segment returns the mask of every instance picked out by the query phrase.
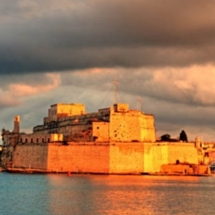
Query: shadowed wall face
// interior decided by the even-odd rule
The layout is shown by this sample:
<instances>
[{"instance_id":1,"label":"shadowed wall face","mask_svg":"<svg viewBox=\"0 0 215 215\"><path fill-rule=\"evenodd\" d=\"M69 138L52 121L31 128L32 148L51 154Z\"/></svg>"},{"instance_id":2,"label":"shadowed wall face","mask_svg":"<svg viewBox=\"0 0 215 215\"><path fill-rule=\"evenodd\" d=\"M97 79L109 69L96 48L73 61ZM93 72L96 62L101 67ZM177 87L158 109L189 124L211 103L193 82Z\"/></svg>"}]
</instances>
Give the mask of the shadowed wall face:
<instances>
[{"instance_id":1,"label":"shadowed wall face","mask_svg":"<svg viewBox=\"0 0 215 215\"><path fill-rule=\"evenodd\" d=\"M16 167L23 168L21 167L29 168L45 170L47 170L48 152L48 146L46 145L17 145L13 155L13 166Z\"/></svg>"}]
</instances>

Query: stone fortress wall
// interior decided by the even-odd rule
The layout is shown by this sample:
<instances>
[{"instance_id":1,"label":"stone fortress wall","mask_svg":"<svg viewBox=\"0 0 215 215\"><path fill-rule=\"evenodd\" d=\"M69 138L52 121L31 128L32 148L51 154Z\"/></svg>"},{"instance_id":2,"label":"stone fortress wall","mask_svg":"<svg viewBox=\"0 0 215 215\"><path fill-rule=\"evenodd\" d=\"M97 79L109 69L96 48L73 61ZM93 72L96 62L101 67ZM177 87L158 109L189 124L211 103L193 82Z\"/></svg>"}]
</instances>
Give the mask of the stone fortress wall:
<instances>
[{"instance_id":1,"label":"stone fortress wall","mask_svg":"<svg viewBox=\"0 0 215 215\"><path fill-rule=\"evenodd\" d=\"M112 144L106 143L94 144L86 142L88 143L71 143L67 146L57 143L49 144L17 145L13 157L13 166L18 168L22 167L26 168L41 169L54 172L65 172L88 173L119 174L130 174L153 173L157 173L161 171L161 166L167 164L175 164L178 159L182 163L198 164L198 160L197 151L193 143L183 143L179 144L175 143L167 144L169 143L163 143L159 145L148 143L110 143Z\"/></svg>"},{"instance_id":2,"label":"stone fortress wall","mask_svg":"<svg viewBox=\"0 0 215 215\"><path fill-rule=\"evenodd\" d=\"M203 161L204 153L199 153L198 143L166 142L156 142L156 138L154 122L154 116L135 110L129 110L128 104L115 104L113 107L102 109L95 113L86 113L84 105L80 104L56 104L51 106L48 112L48 117L44 117L44 124L33 128L33 133L27 134L19 132L19 117L14 117L14 130L11 132L2 129L2 136L5 150L4 163L10 161L11 167L16 168L25 168L40 169L49 172L64 172L87 173L114 174L130 174L157 173L161 172L163 165L175 164L178 162L187 164L198 165ZM7 158L6 154L9 154Z\"/></svg>"},{"instance_id":3,"label":"stone fortress wall","mask_svg":"<svg viewBox=\"0 0 215 215\"><path fill-rule=\"evenodd\" d=\"M145 144L144 159L144 172L159 172L161 171L161 167L162 165L171 164L176 164L178 160L179 163L197 164L195 165L199 164L197 147L196 148L194 143L173 142L163 142L161 143L149 144Z\"/></svg>"},{"instance_id":4,"label":"stone fortress wall","mask_svg":"<svg viewBox=\"0 0 215 215\"><path fill-rule=\"evenodd\" d=\"M30 145L17 145L16 148L13 153L12 167L27 168L32 168L36 169L47 170L47 166L48 150L48 145L40 144L41 145L32 144Z\"/></svg>"}]
</instances>

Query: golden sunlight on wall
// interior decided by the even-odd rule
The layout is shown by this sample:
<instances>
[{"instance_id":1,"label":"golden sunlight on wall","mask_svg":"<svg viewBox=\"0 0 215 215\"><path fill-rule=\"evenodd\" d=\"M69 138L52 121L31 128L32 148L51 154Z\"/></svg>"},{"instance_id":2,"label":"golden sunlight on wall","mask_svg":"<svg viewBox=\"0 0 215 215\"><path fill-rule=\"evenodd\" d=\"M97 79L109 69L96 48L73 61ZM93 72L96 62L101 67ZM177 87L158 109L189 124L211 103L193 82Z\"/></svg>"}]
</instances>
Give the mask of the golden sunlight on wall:
<instances>
[{"instance_id":1,"label":"golden sunlight on wall","mask_svg":"<svg viewBox=\"0 0 215 215\"><path fill-rule=\"evenodd\" d=\"M109 123L105 122L93 122L92 131L93 131L92 136L94 137L94 141L109 141Z\"/></svg>"},{"instance_id":2,"label":"golden sunlight on wall","mask_svg":"<svg viewBox=\"0 0 215 215\"><path fill-rule=\"evenodd\" d=\"M115 112L111 113L110 120L110 139L113 141L117 141L138 142L155 142L155 136L154 117L151 115L145 115L137 111L130 111L126 113L117 113Z\"/></svg>"},{"instance_id":3,"label":"golden sunlight on wall","mask_svg":"<svg viewBox=\"0 0 215 215\"><path fill-rule=\"evenodd\" d=\"M144 165L143 162L144 161L143 157L143 153L144 149L143 143L115 143L110 145L110 169L109 173L120 174L139 174L144 171L143 170Z\"/></svg>"},{"instance_id":4,"label":"golden sunlight on wall","mask_svg":"<svg viewBox=\"0 0 215 215\"><path fill-rule=\"evenodd\" d=\"M51 106L48 112L48 117L46 117L44 118L44 122L45 124L51 122L51 121L55 121L59 118L63 117L79 115L85 114L85 105L81 104L63 104L59 103L57 104L51 105Z\"/></svg>"},{"instance_id":5,"label":"golden sunlight on wall","mask_svg":"<svg viewBox=\"0 0 215 215\"><path fill-rule=\"evenodd\" d=\"M48 164L47 169L48 171L61 172L65 172L88 173L108 173L109 171L109 146L107 145L82 144L79 144L75 143L67 146L57 145L49 145L48 150Z\"/></svg>"},{"instance_id":6,"label":"golden sunlight on wall","mask_svg":"<svg viewBox=\"0 0 215 215\"><path fill-rule=\"evenodd\" d=\"M168 164L176 164L176 162L192 164L198 164L198 155L197 150L194 146L194 143L178 143L180 142L171 143L163 142L165 143L148 144L144 144L144 172L160 172L161 170L161 165Z\"/></svg>"}]
</instances>

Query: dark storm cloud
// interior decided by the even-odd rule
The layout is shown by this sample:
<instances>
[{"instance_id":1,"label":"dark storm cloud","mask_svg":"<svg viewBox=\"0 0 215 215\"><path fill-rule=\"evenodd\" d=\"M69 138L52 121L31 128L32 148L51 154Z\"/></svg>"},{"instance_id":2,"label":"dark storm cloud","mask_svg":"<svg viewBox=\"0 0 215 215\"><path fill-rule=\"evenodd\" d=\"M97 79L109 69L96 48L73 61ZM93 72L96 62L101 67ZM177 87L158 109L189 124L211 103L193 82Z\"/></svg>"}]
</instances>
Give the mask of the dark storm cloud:
<instances>
[{"instance_id":1,"label":"dark storm cloud","mask_svg":"<svg viewBox=\"0 0 215 215\"><path fill-rule=\"evenodd\" d=\"M39 84L43 85L47 85L51 83L49 82L53 82L51 81L49 76L46 75L48 74L39 74L41 75L33 74L17 75L13 74L15 75L12 74L8 76L7 74L1 74L0 81L0 89L5 90L8 88L9 84L26 84L30 86L34 86Z\"/></svg>"},{"instance_id":2,"label":"dark storm cloud","mask_svg":"<svg viewBox=\"0 0 215 215\"><path fill-rule=\"evenodd\" d=\"M183 66L193 64L200 64L210 62L214 62L215 48L215 2L207 0L206 1L194 0L189 1L169 0L155 1L147 0L143 1L137 0L132 1L125 0L111 1L98 1L94 0L84 1L66 1L65 6L57 7L57 3L54 1L56 8L53 9L52 1L36 2L24 0L11 4L5 1L1 1L0 17L2 20L0 23L1 30L0 47L0 73L18 73L36 71L52 71L81 68L102 67L113 67L117 66L126 67L157 66Z\"/></svg>"}]
</instances>

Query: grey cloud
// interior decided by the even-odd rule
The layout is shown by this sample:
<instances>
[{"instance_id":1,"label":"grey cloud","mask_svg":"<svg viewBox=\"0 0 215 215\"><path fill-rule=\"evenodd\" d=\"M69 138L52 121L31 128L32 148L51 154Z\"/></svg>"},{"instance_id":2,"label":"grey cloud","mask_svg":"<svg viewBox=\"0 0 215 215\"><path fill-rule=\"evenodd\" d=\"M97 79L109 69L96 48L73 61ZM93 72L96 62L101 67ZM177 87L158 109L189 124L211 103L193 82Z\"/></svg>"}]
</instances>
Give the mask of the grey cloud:
<instances>
[{"instance_id":1,"label":"grey cloud","mask_svg":"<svg viewBox=\"0 0 215 215\"><path fill-rule=\"evenodd\" d=\"M87 71L81 73L77 71L76 73L62 73L62 86L46 93L24 98L22 102L18 107L1 109L0 120L6 129L11 129L12 125L13 116L19 114L21 117L21 125L22 131L31 130L35 125L42 124L43 117L48 115L47 111L50 105L56 103L85 103L87 112L92 112L96 111L100 108L112 106L113 102L113 89L111 89L112 81L114 77L114 70L108 71L94 71L94 73ZM214 123L214 112L213 107L207 106L200 107L192 105L188 105L182 102L180 103L168 102L168 92L164 92L163 97L167 96L166 100L158 99L154 96L146 93L146 87L141 93L135 93L137 88L141 88L142 81L154 81L154 74L149 72L144 77L143 73L131 74L127 71L123 73L129 75L123 78L128 81L122 84L122 77L118 77L121 73L117 75L120 82L119 102L124 102L129 104L131 109L137 109L137 97L139 94L142 98L142 109L145 113L154 114L155 118L155 123L157 131L157 137L165 133L169 133L174 137L176 137L182 129L185 129L191 139L202 133L204 134L204 138L212 136L212 130L215 128ZM139 81L135 83L135 78L132 79L132 75ZM133 86L130 86L131 82L133 82ZM126 84L127 82L127 86L122 86Z\"/></svg>"},{"instance_id":2,"label":"grey cloud","mask_svg":"<svg viewBox=\"0 0 215 215\"><path fill-rule=\"evenodd\" d=\"M1 30L0 43L0 85L3 92L0 102L0 108L1 112L0 121L4 123L5 127L10 126L9 118L17 113L21 115L23 129L42 123L42 117L47 115L48 105L59 102L76 102L85 103L89 112L95 111L99 108L113 105L113 82L115 69L118 73L119 87L119 101L129 103L132 109L137 107L137 95L143 98L142 108L145 113L154 113L156 120L156 125L159 135L169 131L175 135L185 128L193 137L204 130L209 136L213 136L214 123L213 108L215 104L215 92L212 81L215 77L211 71L215 68L209 68L207 72L201 68L192 69L193 76L189 76L191 64L205 66L209 63L214 64L215 48L214 38L215 30L215 3L211 1L192 0L188 1L169 0L157 1L150 0L146 1L140 0L128 1L122 0L98 1L100 0L78 1L63 0L63 3L55 0L51 1L36 1L34 6L30 0L9 2L0 0L0 26ZM40 82L42 86L51 83L49 77L41 73L65 71L62 75L62 84L58 89L42 94L24 98L18 101L14 97L8 98L4 95L10 83L20 83L35 86ZM176 84L176 80L188 83L185 87ZM203 76L208 78L202 81ZM5 108L14 106L18 108ZM206 129L210 125L210 131ZM159 73L160 77L155 76Z\"/></svg>"},{"instance_id":3,"label":"grey cloud","mask_svg":"<svg viewBox=\"0 0 215 215\"><path fill-rule=\"evenodd\" d=\"M2 74L0 80L0 110L13 107L19 108L23 105L29 105L29 103L25 103L24 100L28 97L32 97L32 99L38 94L44 94L58 87L59 87L60 83L60 75L59 75L55 73L54 76L51 74L43 73L45 74L33 74L15 75L11 75L9 76L5 74Z\"/></svg>"},{"instance_id":4,"label":"grey cloud","mask_svg":"<svg viewBox=\"0 0 215 215\"><path fill-rule=\"evenodd\" d=\"M189 67L182 69L166 68L162 69L152 68L128 69L121 68L113 69L100 69L80 71L64 73L62 75L62 85L72 85L86 89L90 88L107 91L113 90L113 81L115 76L115 72L117 72L117 78L119 82L119 94L122 92L136 97L138 96L152 98L156 100L164 101L170 104L184 104L195 107L213 107L215 104L215 90L212 88L213 84L213 79L215 78L214 67L206 66L205 68L203 67Z\"/></svg>"},{"instance_id":5,"label":"grey cloud","mask_svg":"<svg viewBox=\"0 0 215 215\"><path fill-rule=\"evenodd\" d=\"M156 122L157 136L160 136L165 133L169 133L176 138L182 129L186 130L190 139L194 140L196 136L204 136L205 139L209 140L213 140L214 138L213 130L215 129L214 116L214 112L215 98L213 85L214 79L214 67L211 68L202 66L202 67L187 68L181 69L168 68L164 69L151 68L129 69L118 68L117 70L113 69L98 69L96 74L89 70L83 72L67 73L62 74L62 84L65 84L79 87L84 92L94 89L100 100L102 100L100 91L105 92L106 97L102 99L108 100L107 106L113 104L113 80L116 71L119 84L119 102L129 103L132 109L137 109L137 98L139 95L142 99L142 110L146 113L150 113L155 115ZM187 87L177 85L178 81L186 84ZM83 102L89 100L87 96ZM92 95L89 96L91 99Z\"/></svg>"},{"instance_id":6,"label":"grey cloud","mask_svg":"<svg viewBox=\"0 0 215 215\"><path fill-rule=\"evenodd\" d=\"M45 74L26 74L20 75L14 74L9 76L6 74L1 74L0 81L0 87L3 91L7 90L8 87L10 83L15 84L25 84L33 86L40 84L42 85L46 85L50 84L52 80Z\"/></svg>"},{"instance_id":7,"label":"grey cloud","mask_svg":"<svg viewBox=\"0 0 215 215\"><path fill-rule=\"evenodd\" d=\"M0 110L2 110L9 107L15 107L21 104L21 102L15 98L13 98L9 97L6 93L6 95L2 94L0 100Z\"/></svg>"},{"instance_id":8,"label":"grey cloud","mask_svg":"<svg viewBox=\"0 0 215 215\"><path fill-rule=\"evenodd\" d=\"M161 2L155 1L124 1L120 0L116 1L99 1L93 0L85 2L67 1L67 5L74 4L73 7L57 8L52 9L51 4L44 1L48 9L43 11L38 3L36 9L29 19L22 15L26 12L23 8L12 6L7 3L7 15L12 17L10 21L1 24L1 29L2 35L0 39L0 74L16 73L39 72L98 67L131 67L154 66L184 66L192 64L200 64L214 61L215 50L214 45L215 32L214 27L215 19L214 15L215 5L212 1L179 1L165 0ZM0 16L4 13L0 11Z\"/></svg>"}]
</instances>

